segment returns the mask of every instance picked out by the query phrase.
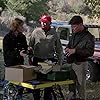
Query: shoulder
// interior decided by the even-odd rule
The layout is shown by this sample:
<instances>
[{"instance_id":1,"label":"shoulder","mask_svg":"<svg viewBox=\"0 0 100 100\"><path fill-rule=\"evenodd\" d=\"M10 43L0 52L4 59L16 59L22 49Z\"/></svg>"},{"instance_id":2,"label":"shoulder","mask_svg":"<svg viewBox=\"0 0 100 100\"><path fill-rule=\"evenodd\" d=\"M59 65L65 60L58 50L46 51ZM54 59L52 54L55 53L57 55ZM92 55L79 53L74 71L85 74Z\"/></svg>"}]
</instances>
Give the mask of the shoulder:
<instances>
[{"instance_id":1,"label":"shoulder","mask_svg":"<svg viewBox=\"0 0 100 100\"><path fill-rule=\"evenodd\" d=\"M87 36L90 38L95 38L94 34L93 36L88 30L87 32Z\"/></svg>"},{"instance_id":2,"label":"shoulder","mask_svg":"<svg viewBox=\"0 0 100 100\"><path fill-rule=\"evenodd\" d=\"M95 41L95 36L93 35L88 31L86 31L86 36L84 37L86 41L92 41L90 42Z\"/></svg>"},{"instance_id":3,"label":"shoulder","mask_svg":"<svg viewBox=\"0 0 100 100\"><path fill-rule=\"evenodd\" d=\"M10 34L8 33L4 36L3 41L5 39L9 39L10 38Z\"/></svg>"},{"instance_id":4,"label":"shoulder","mask_svg":"<svg viewBox=\"0 0 100 100\"><path fill-rule=\"evenodd\" d=\"M51 32L56 34L57 33L55 29L53 28L50 29Z\"/></svg>"},{"instance_id":5,"label":"shoulder","mask_svg":"<svg viewBox=\"0 0 100 100\"><path fill-rule=\"evenodd\" d=\"M42 34L43 31L41 27L36 27L38 28L35 28L31 34L31 38L33 38L37 37L38 34Z\"/></svg>"},{"instance_id":6,"label":"shoulder","mask_svg":"<svg viewBox=\"0 0 100 100\"><path fill-rule=\"evenodd\" d=\"M57 37L58 36L56 30L53 28L52 27L49 31L49 34L53 35Z\"/></svg>"},{"instance_id":7,"label":"shoulder","mask_svg":"<svg viewBox=\"0 0 100 100\"><path fill-rule=\"evenodd\" d=\"M39 32L42 31L41 27L37 27L37 29L36 27L32 33L34 34Z\"/></svg>"},{"instance_id":8,"label":"shoulder","mask_svg":"<svg viewBox=\"0 0 100 100\"><path fill-rule=\"evenodd\" d=\"M19 33L19 37L20 36L19 38L25 38L27 37L22 33Z\"/></svg>"},{"instance_id":9,"label":"shoulder","mask_svg":"<svg viewBox=\"0 0 100 100\"><path fill-rule=\"evenodd\" d=\"M34 29L31 35L32 36L33 36L41 32L42 32L42 31L41 27L38 27Z\"/></svg>"}]
</instances>

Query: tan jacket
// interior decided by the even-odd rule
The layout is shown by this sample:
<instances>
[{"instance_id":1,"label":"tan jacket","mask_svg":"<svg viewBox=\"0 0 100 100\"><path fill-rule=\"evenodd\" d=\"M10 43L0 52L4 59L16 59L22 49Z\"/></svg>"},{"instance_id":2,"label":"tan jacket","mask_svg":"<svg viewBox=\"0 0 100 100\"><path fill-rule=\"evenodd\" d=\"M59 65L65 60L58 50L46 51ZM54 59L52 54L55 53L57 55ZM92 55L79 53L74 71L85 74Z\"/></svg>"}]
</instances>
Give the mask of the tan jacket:
<instances>
[{"instance_id":1,"label":"tan jacket","mask_svg":"<svg viewBox=\"0 0 100 100\"><path fill-rule=\"evenodd\" d=\"M36 28L33 32L30 38L29 45L30 46L33 48L34 56L40 58L45 59L49 58L53 58L55 53L56 53L56 57L57 56L60 63L62 62L62 53L63 55L62 51L63 52L61 43L59 38L55 30L52 28L45 34L44 30L43 30L40 28Z\"/></svg>"}]
</instances>

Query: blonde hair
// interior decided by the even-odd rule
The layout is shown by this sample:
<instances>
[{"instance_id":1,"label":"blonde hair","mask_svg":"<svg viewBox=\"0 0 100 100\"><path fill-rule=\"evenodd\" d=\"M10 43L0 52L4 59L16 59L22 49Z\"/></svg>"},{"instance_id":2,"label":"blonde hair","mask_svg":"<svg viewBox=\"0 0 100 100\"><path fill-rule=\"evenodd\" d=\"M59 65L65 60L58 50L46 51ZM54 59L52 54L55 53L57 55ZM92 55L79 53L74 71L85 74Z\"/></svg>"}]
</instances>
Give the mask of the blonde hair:
<instances>
[{"instance_id":1,"label":"blonde hair","mask_svg":"<svg viewBox=\"0 0 100 100\"><path fill-rule=\"evenodd\" d=\"M18 27L23 25L24 24L23 20L22 20L18 18L14 18L16 19L12 20L10 27L10 28L12 31L16 31Z\"/></svg>"}]
</instances>

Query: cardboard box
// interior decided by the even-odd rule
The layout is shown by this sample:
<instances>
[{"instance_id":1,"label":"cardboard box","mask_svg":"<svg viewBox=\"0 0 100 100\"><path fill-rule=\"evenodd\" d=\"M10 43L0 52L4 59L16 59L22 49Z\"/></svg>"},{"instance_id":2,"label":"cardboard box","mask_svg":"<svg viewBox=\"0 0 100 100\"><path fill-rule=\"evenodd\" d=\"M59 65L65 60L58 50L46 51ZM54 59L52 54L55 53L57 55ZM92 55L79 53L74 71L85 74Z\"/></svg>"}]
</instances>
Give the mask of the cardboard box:
<instances>
[{"instance_id":1,"label":"cardboard box","mask_svg":"<svg viewBox=\"0 0 100 100\"><path fill-rule=\"evenodd\" d=\"M38 78L37 77L37 75L35 71L34 70L34 66L18 65L14 66L6 67L5 70L5 80L13 81L24 82L30 80Z\"/></svg>"}]
</instances>

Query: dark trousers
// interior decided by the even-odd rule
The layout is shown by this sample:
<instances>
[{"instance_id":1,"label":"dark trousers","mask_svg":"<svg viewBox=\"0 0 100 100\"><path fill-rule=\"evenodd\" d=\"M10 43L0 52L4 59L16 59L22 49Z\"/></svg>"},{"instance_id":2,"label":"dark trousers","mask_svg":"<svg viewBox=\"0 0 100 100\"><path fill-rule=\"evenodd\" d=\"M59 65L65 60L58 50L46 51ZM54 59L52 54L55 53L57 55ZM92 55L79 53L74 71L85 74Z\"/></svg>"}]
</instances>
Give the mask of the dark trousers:
<instances>
[{"instance_id":1,"label":"dark trousers","mask_svg":"<svg viewBox=\"0 0 100 100\"><path fill-rule=\"evenodd\" d=\"M69 87L69 91L74 93L74 95L72 96L76 97L76 81L77 77L73 69L72 71L71 69L70 74L70 80L74 80L74 84L70 84Z\"/></svg>"},{"instance_id":2,"label":"dark trousers","mask_svg":"<svg viewBox=\"0 0 100 100\"><path fill-rule=\"evenodd\" d=\"M44 99L42 100L52 100L52 94L50 93L54 90L50 87L46 88L44 90ZM32 90L33 89L28 89L28 92L33 94L34 100L40 100L40 89Z\"/></svg>"},{"instance_id":3,"label":"dark trousers","mask_svg":"<svg viewBox=\"0 0 100 100\"><path fill-rule=\"evenodd\" d=\"M53 88L51 87L47 87L49 88L45 88L44 91L44 100L52 100L52 94L51 94L53 90Z\"/></svg>"},{"instance_id":4,"label":"dark trousers","mask_svg":"<svg viewBox=\"0 0 100 100\"><path fill-rule=\"evenodd\" d=\"M53 90L53 88L49 87L47 88L45 88L44 91L44 100L52 100L52 94L51 94ZM33 90L31 89L27 89L28 93L32 93L33 94L34 100L40 100L40 89ZM21 87L22 88L18 89L18 95L17 99L23 100L20 98L22 98L23 90L25 88Z\"/></svg>"},{"instance_id":5,"label":"dark trousers","mask_svg":"<svg viewBox=\"0 0 100 100\"><path fill-rule=\"evenodd\" d=\"M31 89L27 89L28 94L29 93L32 93L33 94L34 100L40 100L40 90L39 89L33 90ZM22 96L24 88L23 87L19 87L18 85L18 94L17 99L20 100L24 100L22 99L23 97Z\"/></svg>"},{"instance_id":6,"label":"dark trousers","mask_svg":"<svg viewBox=\"0 0 100 100\"><path fill-rule=\"evenodd\" d=\"M40 100L40 89L32 90L33 89L28 89L28 92L33 94L34 100Z\"/></svg>"},{"instance_id":7,"label":"dark trousers","mask_svg":"<svg viewBox=\"0 0 100 100\"><path fill-rule=\"evenodd\" d=\"M52 94L51 94L53 90L53 88L51 87L47 87L49 88L45 88L44 91L44 100L52 100ZM36 90L33 91L34 100L40 100L40 89L38 89ZM33 59L33 65L36 66L38 65L38 62L45 62L43 61L47 59L43 59L35 57ZM48 60L56 61L55 60L51 58L51 60L50 57Z\"/></svg>"}]
</instances>

